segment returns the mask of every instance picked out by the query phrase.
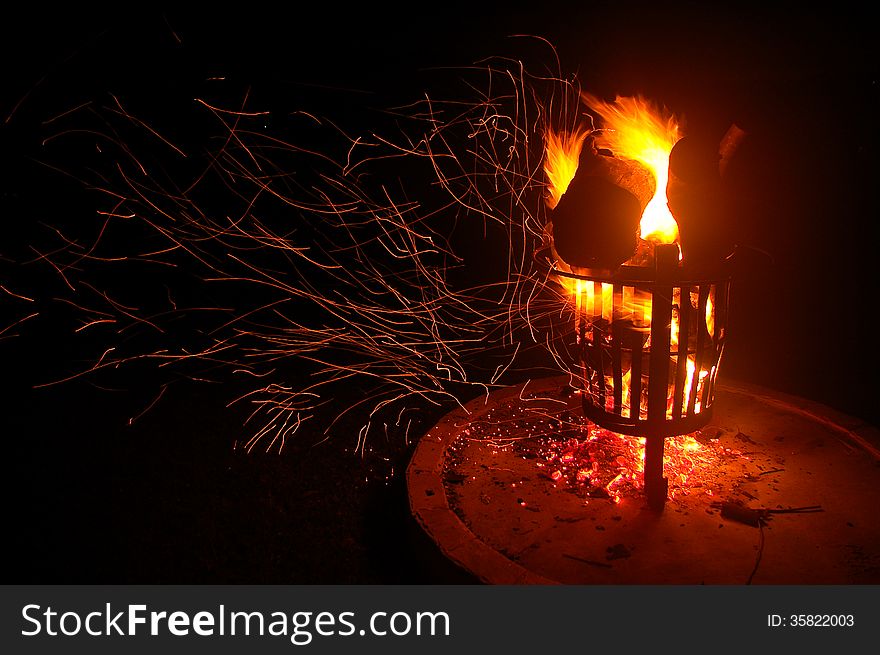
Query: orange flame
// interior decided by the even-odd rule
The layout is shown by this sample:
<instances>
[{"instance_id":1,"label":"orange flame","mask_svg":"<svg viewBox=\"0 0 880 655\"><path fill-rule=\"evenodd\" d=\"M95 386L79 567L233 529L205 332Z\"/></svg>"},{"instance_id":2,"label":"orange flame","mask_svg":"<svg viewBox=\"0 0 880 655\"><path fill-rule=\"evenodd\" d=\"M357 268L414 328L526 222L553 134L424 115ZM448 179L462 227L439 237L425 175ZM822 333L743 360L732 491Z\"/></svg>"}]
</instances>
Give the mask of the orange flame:
<instances>
[{"instance_id":1,"label":"orange flame","mask_svg":"<svg viewBox=\"0 0 880 655\"><path fill-rule=\"evenodd\" d=\"M665 116L663 112L641 97L617 97L612 104L585 93L581 96L585 103L603 119L605 128L595 133L597 147L610 149L617 157L638 161L648 167L654 175L657 183L655 194L644 210L640 226L640 235L642 239L660 243L674 243L678 238L678 227L667 206L666 191L668 176L669 156L673 146L681 137L677 120L671 116Z\"/></svg>"},{"instance_id":2,"label":"orange flame","mask_svg":"<svg viewBox=\"0 0 880 655\"><path fill-rule=\"evenodd\" d=\"M715 336L715 316L714 305L715 287L713 286L710 291L707 301L705 316L706 323L708 334L714 338Z\"/></svg>"},{"instance_id":3,"label":"orange flame","mask_svg":"<svg viewBox=\"0 0 880 655\"><path fill-rule=\"evenodd\" d=\"M551 210L556 207L561 197L565 192L576 173L584 141L589 134L589 130L578 127L572 132L555 132L549 129L546 135L544 170L548 181L549 195L546 201Z\"/></svg>"}]
</instances>

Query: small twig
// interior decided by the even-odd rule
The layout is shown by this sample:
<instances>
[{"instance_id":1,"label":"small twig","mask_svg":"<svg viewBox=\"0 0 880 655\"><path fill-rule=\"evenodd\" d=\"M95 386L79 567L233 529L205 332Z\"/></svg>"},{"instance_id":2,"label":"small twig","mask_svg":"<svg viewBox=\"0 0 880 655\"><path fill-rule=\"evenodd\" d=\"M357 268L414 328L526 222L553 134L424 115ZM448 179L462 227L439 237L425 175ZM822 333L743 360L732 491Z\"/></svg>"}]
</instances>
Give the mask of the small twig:
<instances>
[{"instance_id":1,"label":"small twig","mask_svg":"<svg viewBox=\"0 0 880 655\"><path fill-rule=\"evenodd\" d=\"M574 560L593 566L604 568L613 568L612 565L605 563L593 560L591 560L568 554L563 553L563 557Z\"/></svg>"},{"instance_id":2,"label":"small twig","mask_svg":"<svg viewBox=\"0 0 880 655\"><path fill-rule=\"evenodd\" d=\"M750 585L758 569L762 559L764 544L764 538L763 523L759 523L760 538L758 551L756 559L755 564L746 582L746 585Z\"/></svg>"},{"instance_id":3,"label":"small twig","mask_svg":"<svg viewBox=\"0 0 880 655\"><path fill-rule=\"evenodd\" d=\"M769 514L803 513L812 513L824 511L820 505L815 505L813 506L805 506L796 508L778 509L767 509L763 511Z\"/></svg>"},{"instance_id":4,"label":"small twig","mask_svg":"<svg viewBox=\"0 0 880 655\"><path fill-rule=\"evenodd\" d=\"M761 476L779 472L784 472L784 469L778 468L762 472L757 475Z\"/></svg>"}]
</instances>

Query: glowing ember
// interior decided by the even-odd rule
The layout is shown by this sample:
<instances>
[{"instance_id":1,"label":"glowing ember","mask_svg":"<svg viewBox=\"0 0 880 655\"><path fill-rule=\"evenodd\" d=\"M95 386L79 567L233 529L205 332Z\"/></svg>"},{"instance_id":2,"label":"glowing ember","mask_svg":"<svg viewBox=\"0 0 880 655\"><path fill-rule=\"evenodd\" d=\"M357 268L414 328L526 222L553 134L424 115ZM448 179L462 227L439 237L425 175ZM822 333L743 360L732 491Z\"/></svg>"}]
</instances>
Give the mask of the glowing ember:
<instances>
[{"instance_id":1,"label":"glowing ember","mask_svg":"<svg viewBox=\"0 0 880 655\"><path fill-rule=\"evenodd\" d=\"M644 492L645 439L622 435L603 428L570 411L569 407L559 408L542 394L521 396L487 412L478 419L469 421L463 434L467 442L477 442L489 446L493 453L509 449L528 460L535 460L535 465L557 488L569 490L587 499L599 499L618 503L628 498L641 497ZM746 462L750 459L739 450L722 446L718 436L722 432L704 433L699 431L692 434L665 438L664 472L669 482L669 498L674 499L695 494L713 495L719 490L716 479L719 467L734 459ZM449 458L453 470L458 463L454 457Z\"/></svg>"},{"instance_id":2,"label":"glowing ember","mask_svg":"<svg viewBox=\"0 0 880 655\"><path fill-rule=\"evenodd\" d=\"M616 503L627 497L640 495L644 486L643 477L646 439L623 436L592 424L584 427L581 436L564 439L548 438L538 450L543 460L537 465L547 470L550 479L590 498L606 498ZM692 435L666 438L664 469L670 483L670 498L687 495L699 489L703 493L711 493L706 484L722 457L731 453L724 450L715 439L700 441Z\"/></svg>"}]
</instances>

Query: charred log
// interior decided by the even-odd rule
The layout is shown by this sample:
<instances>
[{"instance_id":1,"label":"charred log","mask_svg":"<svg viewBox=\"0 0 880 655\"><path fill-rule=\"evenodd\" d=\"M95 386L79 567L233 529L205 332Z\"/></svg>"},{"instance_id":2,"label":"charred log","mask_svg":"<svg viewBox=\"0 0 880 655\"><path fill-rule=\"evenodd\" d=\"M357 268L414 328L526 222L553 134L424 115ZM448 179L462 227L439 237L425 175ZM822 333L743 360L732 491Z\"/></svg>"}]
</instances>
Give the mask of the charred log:
<instances>
[{"instance_id":1,"label":"charred log","mask_svg":"<svg viewBox=\"0 0 880 655\"><path fill-rule=\"evenodd\" d=\"M552 213L554 243L557 252L567 264L578 267L615 269L634 255L638 245L639 224L642 212L655 193L656 181L649 169L636 161L615 158L605 151L585 148L581 155L577 173Z\"/></svg>"},{"instance_id":2,"label":"charred log","mask_svg":"<svg viewBox=\"0 0 880 655\"><path fill-rule=\"evenodd\" d=\"M638 199L642 212L653 197L656 191L656 178L648 167L634 160L617 158L608 150L599 150L592 148L584 148L581 155L575 182L578 176L589 176L600 177L633 194Z\"/></svg>"},{"instance_id":3,"label":"charred log","mask_svg":"<svg viewBox=\"0 0 880 655\"><path fill-rule=\"evenodd\" d=\"M722 173L726 170L745 134L740 128L733 124L718 143L715 139L689 135L678 141L670 153L669 174L667 197L669 208L679 227L683 259L685 263L698 266L717 262L730 254L736 241L734 218L727 209L730 205L726 198L727 190Z\"/></svg>"},{"instance_id":4,"label":"charred log","mask_svg":"<svg viewBox=\"0 0 880 655\"><path fill-rule=\"evenodd\" d=\"M553 239L556 251L565 262L572 266L591 268L615 269L632 257L637 248L639 225L642 209L637 197L611 181L595 176L577 175L552 214L553 228Z\"/></svg>"}]
</instances>

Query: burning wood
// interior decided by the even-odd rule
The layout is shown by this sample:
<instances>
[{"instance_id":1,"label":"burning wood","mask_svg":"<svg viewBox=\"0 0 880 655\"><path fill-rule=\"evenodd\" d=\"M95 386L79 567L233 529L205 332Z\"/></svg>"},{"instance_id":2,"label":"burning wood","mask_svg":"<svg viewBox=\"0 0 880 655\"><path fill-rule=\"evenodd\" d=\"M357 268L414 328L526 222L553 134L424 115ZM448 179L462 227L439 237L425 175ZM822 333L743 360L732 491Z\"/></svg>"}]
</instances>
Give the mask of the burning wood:
<instances>
[{"instance_id":1,"label":"burning wood","mask_svg":"<svg viewBox=\"0 0 880 655\"><path fill-rule=\"evenodd\" d=\"M717 144L712 138L686 136L677 142L670 153L669 168L669 180L666 191L669 207L678 224L681 234L681 247L684 260L690 264L697 265L714 264L730 254L735 242L733 217L728 216L724 175L739 146L747 135L734 123Z\"/></svg>"},{"instance_id":2,"label":"burning wood","mask_svg":"<svg viewBox=\"0 0 880 655\"><path fill-rule=\"evenodd\" d=\"M731 253L735 242L732 218L726 212L724 176L746 134L734 123L720 140L698 136L681 136L674 117L664 119L659 111L640 98L617 98L614 103L608 103L584 94L584 100L606 123L606 127L585 133L577 130L568 139L549 134L545 170L549 181L553 244L556 254L570 266L581 268L615 269L621 265L651 266L655 243L679 243L684 264L700 266L719 262ZM586 137L591 147L581 148Z\"/></svg>"},{"instance_id":3,"label":"burning wood","mask_svg":"<svg viewBox=\"0 0 880 655\"><path fill-rule=\"evenodd\" d=\"M638 245L639 227L643 211L656 193L656 180L648 167L638 161L618 158L608 151L593 147L582 150L576 174L553 211L553 240L559 256L572 266L588 268L615 269L635 255Z\"/></svg>"},{"instance_id":4,"label":"burning wood","mask_svg":"<svg viewBox=\"0 0 880 655\"><path fill-rule=\"evenodd\" d=\"M589 107L605 121L605 127L586 133L576 130L568 141L552 132L548 133L545 169L550 186L553 244L557 254L571 267L614 269L625 263L650 266L653 244L674 242L678 241L678 228L667 206L665 192L667 184L670 150L679 138L677 122L672 118L664 120L653 106L640 98L618 98L612 104L586 94L582 97ZM581 142L588 135L592 146L581 154Z\"/></svg>"}]
</instances>

